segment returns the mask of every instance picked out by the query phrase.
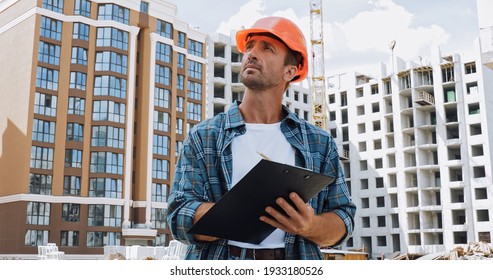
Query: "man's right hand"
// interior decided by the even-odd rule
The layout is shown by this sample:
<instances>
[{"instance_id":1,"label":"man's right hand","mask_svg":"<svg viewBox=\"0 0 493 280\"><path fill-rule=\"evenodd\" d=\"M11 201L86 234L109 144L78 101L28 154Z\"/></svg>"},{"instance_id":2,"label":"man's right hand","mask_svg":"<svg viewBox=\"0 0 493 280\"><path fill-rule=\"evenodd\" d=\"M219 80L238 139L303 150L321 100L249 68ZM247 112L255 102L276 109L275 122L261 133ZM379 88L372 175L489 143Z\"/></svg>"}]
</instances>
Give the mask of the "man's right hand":
<instances>
[{"instance_id":1,"label":"man's right hand","mask_svg":"<svg viewBox=\"0 0 493 280\"><path fill-rule=\"evenodd\" d=\"M195 224L208 210L214 206L214 203L207 202L209 203L203 203L197 208L193 222ZM194 238L200 241L212 242L220 238L206 235L194 234Z\"/></svg>"}]
</instances>

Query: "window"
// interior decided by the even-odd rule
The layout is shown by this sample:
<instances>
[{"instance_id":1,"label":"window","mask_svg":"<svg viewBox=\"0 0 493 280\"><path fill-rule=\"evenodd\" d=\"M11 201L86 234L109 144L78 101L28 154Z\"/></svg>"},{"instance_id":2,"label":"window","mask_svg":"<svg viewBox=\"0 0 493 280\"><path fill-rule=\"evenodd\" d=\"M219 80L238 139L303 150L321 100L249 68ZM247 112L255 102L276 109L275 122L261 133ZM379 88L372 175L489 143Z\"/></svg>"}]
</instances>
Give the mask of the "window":
<instances>
[{"instance_id":1,"label":"window","mask_svg":"<svg viewBox=\"0 0 493 280\"><path fill-rule=\"evenodd\" d=\"M130 15L129 9L121 7L115 4L99 4L98 11L98 20L111 20L119 22L124 24L128 24L129 22L129 13Z\"/></svg>"},{"instance_id":2,"label":"window","mask_svg":"<svg viewBox=\"0 0 493 280\"><path fill-rule=\"evenodd\" d=\"M178 60L177 63L177 68L182 69L185 67L185 55L181 53L178 53L177 60Z\"/></svg>"},{"instance_id":3,"label":"window","mask_svg":"<svg viewBox=\"0 0 493 280\"><path fill-rule=\"evenodd\" d=\"M383 196L379 197L376 197L377 205L377 207L385 207L385 200Z\"/></svg>"},{"instance_id":4,"label":"window","mask_svg":"<svg viewBox=\"0 0 493 280\"><path fill-rule=\"evenodd\" d=\"M202 109L202 105L191 102L187 102L187 117L189 120L200 121L201 121Z\"/></svg>"},{"instance_id":5,"label":"window","mask_svg":"<svg viewBox=\"0 0 493 280\"><path fill-rule=\"evenodd\" d=\"M169 155L170 144L170 140L168 136L154 134L153 137L153 153L155 154L162 155L166 156Z\"/></svg>"},{"instance_id":6,"label":"window","mask_svg":"<svg viewBox=\"0 0 493 280\"><path fill-rule=\"evenodd\" d=\"M468 107L469 115L476 115L480 113L480 107L479 103L472 103L474 104L469 104Z\"/></svg>"},{"instance_id":7,"label":"window","mask_svg":"<svg viewBox=\"0 0 493 280\"><path fill-rule=\"evenodd\" d=\"M127 71L127 66L128 62L127 55L121 54L115 52L109 51L105 51L101 52L97 52L96 54L95 71L111 71L122 74L126 75Z\"/></svg>"},{"instance_id":8,"label":"window","mask_svg":"<svg viewBox=\"0 0 493 280\"><path fill-rule=\"evenodd\" d=\"M192 60L188 60L188 76L196 79L202 79L202 64L198 62Z\"/></svg>"},{"instance_id":9,"label":"window","mask_svg":"<svg viewBox=\"0 0 493 280\"><path fill-rule=\"evenodd\" d=\"M360 171L363 171L368 170L368 165L367 160L360 160Z\"/></svg>"},{"instance_id":10,"label":"window","mask_svg":"<svg viewBox=\"0 0 493 280\"><path fill-rule=\"evenodd\" d=\"M183 123L184 125L183 119L177 118L176 121L176 134L183 134Z\"/></svg>"},{"instance_id":11,"label":"window","mask_svg":"<svg viewBox=\"0 0 493 280\"><path fill-rule=\"evenodd\" d=\"M154 111L154 129L157 130L165 132L169 132L170 124L170 117L169 113L167 113L159 111Z\"/></svg>"},{"instance_id":12,"label":"window","mask_svg":"<svg viewBox=\"0 0 493 280\"><path fill-rule=\"evenodd\" d=\"M125 104L116 102L103 100L104 101L94 101L93 112L92 117L94 121L109 121L119 123L125 123Z\"/></svg>"},{"instance_id":13,"label":"window","mask_svg":"<svg viewBox=\"0 0 493 280\"><path fill-rule=\"evenodd\" d=\"M126 51L128 50L128 32L112 27L97 27L97 33L96 46L101 47L112 47Z\"/></svg>"},{"instance_id":14,"label":"window","mask_svg":"<svg viewBox=\"0 0 493 280\"><path fill-rule=\"evenodd\" d=\"M68 203L63 203L62 206L62 221L65 222L79 222L80 220L80 204Z\"/></svg>"},{"instance_id":15,"label":"window","mask_svg":"<svg viewBox=\"0 0 493 280\"><path fill-rule=\"evenodd\" d=\"M80 177L72 176L65 176L64 179L64 194L73 195L80 195Z\"/></svg>"},{"instance_id":16,"label":"window","mask_svg":"<svg viewBox=\"0 0 493 280\"><path fill-rule=\"evenodd\" d=\"M168 67L163 66L156 64L155 69L155 82L158 83L165 85L171 85L171 69Z\"/></svg>"},{"instance_id":17,"label":"window","mask_svg":"<svg viewBox=\"0 0 493 280\"><path fill-rule=\"evenodd\" d=\"M375 178L376 189L377 188L383 188L384 186L384 184L383 177L379 177Z\"/></svg>"},{"instance_id":18,"label":"window","mask_svg":"<svg viewBox=\"0 0 493 280\"><path fill-rule=\"evenodd\" d=\"M66 149L65 156L65 167L80 168L82 167L82 150L70 149Z\"/></svg>"},{"instance_id":19,"label":"window","mask_svg":"<svg viewBox=\"0 0 493 280\"><path fill-rule=\"evenodd\" d=\"M92 131L91 146L108 147L122 149L124 148L125 130L124 128L120 128L109 126L93 126Z\"/></svg>"},{"instance_id":20,"label":"window","mask_svg":"<svg viewBox=\"0 0 493 280\"><path fill-rule=\"evenodd\" d=\"M80 47L72 47L71 63L74 64L87 65L87 49Z\"/></svg>"},{"instance_id":21,"label":"window","mask_svg":"<svg viewBox=\"0 0 493 280\"><path fill-rule=\"evenodd\" d=\"M68 112L69 115L73 114L78 115L84 115L85 113L85 100L84 98L74 97L69 97Z\"/></svg>"},{"instance_id":22,"label":"window","mask_svg":"<svg viewBox=\"0 0 493 280\"><path fill-rule=\"evenodd\" d=\"M171 24L171 23L157 19L157 33L162 36L166 38L173 39L173 27Z\"/></svg>"},{"instance_id":23,"label":"window","mask_svg":"<svg viewBox=\"0 0 493 280\"><path fill-rule=\"evenodd\" d=\"M149 3L144 1L141 1L140 4L140 12L144 13L148 13L149 9Z\"/></svg>"},{"instance_id":24,"label":"window","mask_svg":"<svg viewBox=\"0 0 493 280\"><path fill-rule=\"evenodd\" d=\"M175 156L178 156L183 147L183 142L181 141L176 141L175 144Z\"/></svg>"},{"instance_id":25,"label":"window","mask_svg":"<svg viewBox=\"0 0 493 280\"><path fill-rule=\"evenodd\" d=\"M83 134L84 126L83 124L75 123L67 123L67 135L66 140L69 141L83 142Z\"/></svg>"},{"instance_id":26,"label":"window","mask_svg":"<svg viewBox=\"0 0 493 280\"><path fill-rule=\"evenodd\" d=\"M50 64L55 65L60 65L60 46L40 41L38 45L38 61L41 62Z\"/></svg>"},{"instance_id":27,"label":"window","mask_svg":"<svg viewBox=\"0 0 493 280\"><path fill-rule=\"evenodd\" d=\"M155 87L154 101L154 105L163 108L170 108L170 94L171 96L170 90L157 87Z\"/></svg>"},{"instance_id":28,"label":"window","mask_svg":"<svg viewBox=\"0 0 493 280\"><path fill-rule=\"evenodd\" d=\"M126 87L127 83L126 79L120 78L113 76L95 76L94 85L94 96L111 96L123 99L127 98L126 97Z\"/></svg>"},{"instance_id":29,"label":"window","mask_svg":"<svg viewBox=\"0 0 493 280\"><path fill-rule=\"evenodd\" d=\"M364 190L369 188L368 179L364 178L366 179L362 179L360 180L361 190Z\"/></svg>"},{"instance_id":30,"label":"window","mask_svg":"<svg viewBox=\"0 0 493 280\"><path fill-rule=\"evenodd\" d=\"M103 178L91 178L89 181L89 197L95 197L118 198L122 198L123 188L123 182L121 179Z\"/></svg>"},{"instance_id":31,"label":"window","mask_svg":"<svg viewBox=\"0 0 493 280\"><path fill-rule=\"evenodd\" d=\"M61 40L62 32L62 23L63 22L43 16L41 18L40 36L48 38L59 41Z\"/></svg>"},{"instance_id":32,"label":"window","mask_svg":"<svg viewBox=\"0 0 493 280\"><path fill-rule=\"evenodd\" d=\"M57 96L53 96L48 94L40 93L36 92L35 94L34 109L34 113L37 114L54 117L56 116L57 100Z\"/></svg>"},{"instance_id":33,"label":"window","mask_svg":"<svg viewBox=\"0 0 493 280\"><path fill-rule=\"evenodd\" d=\"M85 73L79 72L70 72L70 81L69 88L74 89L85 90L86 88L86 82L87 76Z\"/></svg>"},{"instance_id":34,"label":"window","mask_svg":"<svg viewBox=\"0 0 493 280\"><path fill-rule=\"evenodd\" d=\"M167 63L171 63L172 55L171 47L170 45L159 42L157 42L156 47L156 60Z\"/></svg>"},{"instance_id":35,"label":"window","mask_svg":"<svg viewBox=\"0 0 493 280\"><path fill-rule=\"evenodd\" d=\"M31 225L49 225L50 223L50 203L38 202L28 202L27 207L26 224Z\"/></svg>"},{"instance_id":36,"label":"window","mask_svg":"<svg viewBox=\"0 0 493 280\"><path fill-rule=\"evenodd\" d=\"M151 216L152 228L161 229L165 229L166 227L166 219L167 213L166 209L158 208L152 208L151 212Z\"/></svg>"},{"instance_id":37,"label":"window","mask_svg":"<svg viewBox=\"0 0 493 280\"><path fill-rule=\"evenodd\" d=\"M52 191L52 176L50 175L38 174L30 174L29 187L29 193L32 194L36 194L51 195Z\"/></svg>"},{"instance_id":38,"label":"window","mask_svg":"<svg viewBox=\"0 0 493 280\"><path fill-rule=\"evenodd\" d=\"M184 90L184 83L185 77L183 75L179 74L177 76L176 82L176 86L177 90Z\"/></svg>"},{"instance_id":39,"label":"window","mask_svg":"<svg viewBox=\"0 0 493 280\"><path fill-rule=\"evenodd\" d=\"M184 110L184 98L182 97L177 96L176 99L176 111L179 112L183 112Z\"/></svg>"},{"instance_id":40,"label":"window","mask_svg":"<svg viewBox=\"0 0 493 280\"><path fill-rule=\"evenodd\" d=\"M73 30L72 37L73 39L77 39L87 41L89 40L89 25L83 23L77 22L76 21L73 25Z\"/></svg>"},{"instance_id":41,"label":"window","mask_svg":"<svg viewBox=\"0 0 493 280\"><path fill-rule=\"evenodd\" d=\"M487 188L478 188L476 189L475 190L475 199L478 200L488 199L488 195Z\"/></svg>"},{"instance_id":42,"label":"window","mask_svg":"<svg viewBox=\"0 0 493 280\"><path fill-rule=\"evenodd\" d=\"M383 162L382 158L376 158L375 161L375 167L376 169L380 169L383 168Z\"/></svg>"},{"instance_id":43,"label":"window","mask_svg":"<svg viewBox=\"0 0 493 280\"><path fill-rule=\"evenodd\" d=\"M186 34L182 32L178 31L178 47L185 48L185 46Z\"/></svg>"},{"instance_id":44,"label":"window","mask_svg":"<svg viewBox=\"0 0 493 280\"><path fill-rule=\"evenodd\" d=\"M90 18L91 6L91 2L88 0L75 0L74 15L81 15Z\"/></svg>"},{"instance_id":45,"label":"window","mask_svg":"<svg viewBox=\"0 0 493 280\"><path fill-rule=\"evenodd\" d=\"M371 224L370 217L362 217L362 227L365 228L370 228L371 226Z\"/></svg>"},{"instance_id":46,"label":"window","mask_svg":"<svg viewBox=\"0 0 493 280\"><path fill-rule=\"evenodd\" d=\"M123 174L123 154L116 153L110 152L91 152L90 165L90 173L102 173L119 174Z\"/></svg>"},{"instance_id":47,"label":"window","mask_svg":"<svg viewBox=\"0 0 493 280\"><path fill-rule=\"evenodd\" d=\"M37 68L36 87L42 88L50 90L57 91L58 89L59 71L57 70L47 68L39 66Z\"/></svg>"},{"instance_id":48,"label":"window","mask_svg":"<svg viewBox=\"0 0 493 280\"><path fill-rule=\"evenodd\" d=\"M190 39L188 41L188 52L189 54L201 57L203 56L203 52L202 49L203 47L203 43Z\"/></svg>"},{"instance_id":49,"label":"window","mask_svg":"<svg viewBox=\"0 0 493 280\"><path fill-rule=\"evenodd\" d=\"M375 113L380 112L380 109L379 102L374 102L376 103L372 103L372 112Z\"/></svg>"},{"instance_id":50,"label":"window","mask_svg":"<svg viewBox=\"0 0 493 280\"><path fill-rule=\"evenodd\" d=\"M188 81L188 97L197 100L202 100L202 84L191 81Z\"/></svg>"},{"instance_id":51,"label":"window","mask_svg":"<svg viewBox=\"0 0 493 280\"><path fill-rule=\"evenodd\" d=\"M480 222L488 222L489 220L489 210L487 209L476 210L477 216L477 221Z\"/></svg>"},{"instance_id":52,"label":"window","mask_svg":"<svg viewBox=\"0 0 493 280\"><path fill-rule=\"evenodd\" d=\"M467 63L464 65L465 69L465 74L469 74L476 73L476 66L475 62L469 62L471 63Z\"/></svg>"},{"instance_id":53,"label":"window","mask_svg":"<svg viewBox=\"0 0 493 280\"><path fill-rule=\"evenodd\" d=\"M155 179L159 179L166 180L168 179L169 169L169 164L167 160L157 159L153 159L153 163L152 168L153 168L152 173L152 178Z\"/></svg>"},{"instance_id":54,"label":"window","mask_svg":"<svg viewBox=\"0 0 493 280\"><path fill-rule=\"evenodd\" d=\"M24 241L25 239L25 246L40 246L47 245L48 241L49 233L49 231L45 230L27 230L25 236Z\"/></svg>"},{"instance_id":55,"label":"window","mask_svg":"<svg viewBox=\"0 0 493 280\"><path fill-rule=\"evenodd\" d=\"M386 236L377 236L377 246L387 246Z\"/></svg>"},{"instance_id":56,"label":"window","mask_svg":"<svg viewBox=\"0 0 493 280\"><path fill-rule=\"evenodd\" d=\"M369 208L369 198L361 198L361 206L364 210L365 209Z\"/></svg>"},{"instance_id":57,"label":"window","mask_svg":"<svg viewBox=\"0 0 493 280\"><path fill-rule=\"evenodd\" d=\"M32 146L31 151L30 167L32 168L53 170L53 161L54 149L45 147Z\"/></svg>"},{"instance_id":58,"label":"window","mask_svg":"<svg viewBox=\"0 0 493 280\"><path fill-rule=\"evenodd\" d=\"M381 126L380 121L376 120L378 121L373 121L373 131L379 131L381 130Z\"/></svg>"},{"instance_id":59,"label":"window","mask_svg":"<svg viewBox=\"0 0 493 280\"><path fill-rule=\"evenodd\" d=\"M32 139L33 141L37 141L49 143L54 143L55 133L55 126L56 126L55 122L46 121L37 119L33 119L33 128Z\"/></svg>"},{"instance_id":60,"label":"window","mask_svg":"<svg viewBox=\"0 0 493 280\"><path fill-rule=\"evenodd\" d=\"M61 246L70 247L78 247L79 245L79 231L61 231L60 244Z\"/></svg>"},{"instance_id":61,"label":"window","mask_svg":"<svg viewBox=\"0 0 493 280\"><path fill-rule=\"evenodd\" d=\"M386 227L386 217L384 216L377 216L378 226L379 227Z\"/></svg>"},{"instance_id":62,"label":"window","mask_svg":"<svg viewBox=\"0 0 493 280\"><path fill-rule=\"evenodd\" d=\"M377 84L373 84L372 86L371 84L371 94L374 95L379 93L378 85Z\"/></svg>"},{"instance_id":63,"label":"window","mask_svg":"<svg viewBox=\"0 0 493 280\"><path fill-rule=\"evenodd\" d=\"M62 0L43 0L42 4L42 8L50 10L58 13L62 13L63 15L63 11L64 1Z\"/></svg>"},{"instance_id":64,"label":"window","mask_svg":"<svg viewBox=\"0 0 493 280\"><path fill-rule=\"evenodd\" d=\"M476 166L474 167L473 168L473 178L482 178L486 177L486 173L485 166Z\"/></svg>"},{"instance_id":65,"label":"window","mask_svg":"<svg viewBox=\"0 0 493 280\"><path fill-rule=\"evenodd\" d=\"M167 185L165 184L156 183L152 183L151 196L151 201L154 202L166 202L167 200Z\"/></svg>"},{"instance_id":66,"label":"window","mask_svg":"<svg viewBox=\"0 0 493 280\"><path fill-rule=\"evenodd\" d=\"M89 205L88 210L88 226L98 226L117 227L121 227L122 215L122 206L114 205L105 205L99 204L97 205Z\"/></svg>"}]
</instances>

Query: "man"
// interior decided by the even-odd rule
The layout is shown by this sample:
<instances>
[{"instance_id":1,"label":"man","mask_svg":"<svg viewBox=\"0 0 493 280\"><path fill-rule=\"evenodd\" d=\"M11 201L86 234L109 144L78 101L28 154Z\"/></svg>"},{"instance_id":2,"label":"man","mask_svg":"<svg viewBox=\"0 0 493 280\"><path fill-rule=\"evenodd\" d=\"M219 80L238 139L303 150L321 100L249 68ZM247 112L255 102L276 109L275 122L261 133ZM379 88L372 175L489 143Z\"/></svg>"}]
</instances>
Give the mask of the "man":
<instances>
[{"instance_id":1,"label":"man","mask_svg":"<svg viewBox=\"0 0 493 280\"><path fill-rule=\"evenodd\" d=\"M333 246L343 244L352 235L355 207L350 198L334 140L327 132L300 119L282 104L283 95L290 83L303 80L308 74L308 58L305 39L300 29L290 20L279 17L267 17L256 22L252 28L237 32L236 39L238 50L243 53L241 79L246 88L243 101L232 104L229 110L199 124L191 130L185 142L177 164L172 188L168 202L168 222L173 238L190 245L187 254L186 259L323 259L319 246ZM272 205L266 205L266 215L258 218L277 229L260 244L251 244L208 236L188 234L187 230L197 221L261 159L260 152L275 161L298 166L336 177L333 182L306 204L295 192L289 195L294 206L280 197L276 202L286 213L277 212ZM223 228L229 225L216 225Z\"/></svg>"}]
</instances>

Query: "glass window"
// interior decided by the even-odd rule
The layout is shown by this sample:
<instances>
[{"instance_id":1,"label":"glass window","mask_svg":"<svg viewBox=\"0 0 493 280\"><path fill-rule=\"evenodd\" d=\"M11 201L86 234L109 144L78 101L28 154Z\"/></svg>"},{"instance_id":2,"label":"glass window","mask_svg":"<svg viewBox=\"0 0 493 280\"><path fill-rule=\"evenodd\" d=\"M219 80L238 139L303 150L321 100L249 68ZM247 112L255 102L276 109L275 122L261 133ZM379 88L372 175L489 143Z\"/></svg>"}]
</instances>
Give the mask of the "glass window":
<instances>
[{"instance_id":1,"label":"glass window","mask_svg":"<svg viewBox=\"0 0 493 280\"><path fill-rule=\"evenodd\" d=\"M126 106L124 103L120 103L111 101L107 101L103 100L104 101L94 101L93 106L93 121L109 121L119 123L125 123L125 111Z\"/></svg>"},{"instance_id":2,"label":"glass window","mask_svg":"<svg viewBox=\"0 0 493 280\"><path fill-rule=\"evenodd\" d=\"M48 38L59 41L61 40L62 32L62 22L54 19L43 16L41 18L41 23L40 36Z\"/></svg>"},{"instance_id":3,"label":"glass window","mask_svg":"<svg viewBox=\"0 0 493 280\"><path fill-rule=\"evenodd\" d=\"M80 220L80 204L68 203L63 203L62 206L62 221L65 222L79 222Z\"/></svg>"},{"instance_id":4,"label":"glass window","mask_svg":"<svg viewBox=\"0 0 493 280\"><path fill-rule=\"evenodd\" d=\"M68 112L68 114L83 115L84 115L85 109L85 100L84 98L74 97L69 97Z\"/></svg>"},{"instance_id":5,"label":"glass window","mask_svg":"<svg viewBox=\"0 0 493 280\"><path fill-rule=\"evenodd\" d=\"M173 27L171 24L171 23L161 20L158 19L157 22L157 33L162 36L166 38L173 39Z\"/></svg>"},{"instance_id":6,"label":"glass window","mask_svg":"<svg viewBox=\"0 0 493 280\"><path fill-rule=\"evenodd\" d=\"M196 82L190 81L188 81L188 98L194 99L199 101L202 100L202 84Z\"/></svg>"},{"instance_id":7,"label":"glass window","mask_svg":"<svg viewBox=\"0 0 493 280\"><path fill-rule=\"evenodd\" d=\"M91 152L90 167L90 173L102 173L119 174L123 174L123 154L116 153L110 152Z\"/></svg>"},{"instance_id":8,"label":"glass window","mask_svg":"<svg viewBox=\"0 0 493 280\"><path fill-rule=\"evenodd\" d=\"M184 83L185 77L183 75L179 74L178 73L176 81L177 85L175 86L177 86L177 90L184 90Z\"/></svg>"},{"instance_id":9,"label":"glass window","mask_svg":"<svg viewBox=\"0 0 493 280\"><path fill-rule=\"evenodd\" d=\"M188 41L188 52L189 54L201 57L203 56L203 52L202 49L203 47L203 43L190 39Z\"/></svg>"},{"instance_id":10,"label":"glass window","mask_svg":"<svg viewBox=\"0 0 493 280\"><path fill-rule=\"evenodd\" d=\"M89 181L89 197L95 197L118 198L122 198L123 188L123 183L121 179L103 178L91 178Z\"/></svg>"},{"instance_id":11,"label":"glass window","mask_svg":"<svg viewBox=\"0 0 493 280\"><path fill-rule=\"evenodd\" d=\"M26 224L31 225L49 225L50 223L50 203L38 202L28 202L27 207Z\"/></svg>"},{"instance_id":12,"label":"glass window","mask_svg":"<svg viewBox=\"0 0 493 280\"><path fill-rule=\"evenodd\" d=\"M35 92L34 111L34 113L37 114L55 117L56 115L57 100L57 96Z\"/></svg>"},{"instance_id":13,"label":"glass window","mask_svg":"<svg viewBox=\"0 0 493 280\"><path fill-rule=\"evenodd\" d=\"M80 196L81 182L81 177L75 176L64 176L64 195L71 195Z\"/></svg>"},{"instance_id":14,"label":"glass window","mask_svg":"<svg viewBox=\"0 0 493 280\"><path fill-rule=\"evenodd\" d=\"M154 202L166 202L167 200L167 189L168 189L166 184L154 183L152 183L151 196L152 198L150 199Z\"/></svg>"},{"instance_id":15,"label":"glass window","mask_svg":"<svg viewBox=\"0 0 493 280\"><path fill-rule=\"evenodd\" d=\"M82 166L82 150L70 149L66 149L65 158L65 167L81 168Z\"/></svg>"},{"instance_id":16,"label":"glass window","mask_svg":"<svg viewBox=\"0 0 493 280\"><path fill-rule=\"evenodd\" d=\"M73 32L72 37L73 39L77 39L87 41L89 40L89 25L83 23L77 22L76 21L73 25Z\"/></svg>"},{"instance_id":17,"label":"glass window","mask_svg":"<svg viewBox=\"0 0 493 280\"><path fill-rule=\"evenodd\" d=\"M93 126L92 131L91 146L109 147L123 149L124 147L125 132L124 128L120 128L109 126Z\"/></svg>"},{"instance_id":18,"label":"glass window","mask_svg":"<svg viewBox=\"0 0 493 280\"><path fill-rule=\"evenodd\" d=\"M35 141L45 142L50 143L54 143L55 133L55 129L56 123L54 122L47 121L43 120L35 119L33 121L33 129L32 140Z\"/></svg>"},{"instance_id":19,"label":"glass window","mask_svg":"<svg viewBox=\"0 0 493 280\"><path fill-rule=\"evenodd\" d=\"M140 12L147 13L148 13L149 9L149 3L144 1L141 1L140 4Z\"/></svg>"},{"instance_id":20,"label":"glass window","mask_svg":"<svg viewBox=\"0 0 493 280\"><path fill-rule=\"evenodd\" d=\"M163 66L158 64L156 64L155 69L155 82L158 83L165 85L171 85L171 69L168 67Z\"/></svg>"},{"instance_id":21,"label":"glass window","mask_svg":"<svg viewBox=\"0 0 493 280\"><path fill-rule=\"evenodd\" d=\"M55 65L59 65L60 59L60 46L41 41L39 42L38 57L38 61L41 62Z\"/></svg>"},{"instance_id":22,"label":"glass window","mask_svg":"<svg viewBox=\"0 0 493 280\"><path fill-rule=\"evenodd\" d=\"M91 2L88 0L75 0L74 13L74 15L81 15L90 18L91 6Z\"/></svg>"},{"instance_id":23,"label":"glass window","mask_svg":"<svg viewBox=\"0 0 493 280\"><path fill-rule=\"evenodd\" d=\"M67 123L67 135L66 140L69 141L83 142L83 134L84 126L83 124L75 123Z\"/></svg>"},{"instance_id":24,"label":"glass window","mask_svg":"<svg viewBox=\"0 0 493 280\"><path fill-rule=\"evenodd\" d=\"M111 20L119 22L125 24L129 24L129 16L130 12L129 9L120 6L115 4L99 4L98 11L98 20Z\"/></svg>"},{"instance_id":25,"label":"glass window","mask_svg":"<svg viewBox=\"0 0 493 280\"><path fill-rule=\"evenodd\" d=\"M54 149L45 147L32 146L31 151L31 155L30 166L31 168L44 169L52 170L53 168L53 161Z\"/></svg>"},{"instance_id":26,"label":"glass window","mask_svg":"<svg viewBox=\"0 0 493 280\"><path fill-rule=\"evenodd\" d=\"M170 140L168 136L154 134L153 137L153 153L155 154L162 155L166 156L169 155L170 144Z\"/></svg>"},{"instance_id":27,"label":"glass window","mask_svg":"<svg viewBox=\"0 0 493 280\"><path fill-rule=\"evenodd\" d=\"M125 75L127 72L127 66L128 62L127 55L121 54L115 52L109 51L105 51L101 52L97 52L96 55L95 71L111 71Z\"/></svg>"},{"instance_id":28,"label":"glass window","mask_svg":"<svg viewBox=\"0 0 493 280\"><path fill-rule=\"evenodd\" d=\"M52 191L52 176L50 175L38 174L32 174L31 172L30 176L29 185L29 193L32 194L36 194L51 195Z\"/></svg>"},{"instance_id":29,"label":"glass window","mask_svg":"<svg viewBox=\"0 0 493 280\"><path fill-rule=\"evenodd\" d=\"M80 47L72 47L72 51L71 62L73 64L87 65L87 49Z\"/></svg>"},{"instance_id":30,"label":"glass window","mask_svg":"<svg viewBox=\"0 0 493 280\"><path fill-rule=\"evenodd\" d=\"M202 79L202 64L198 62L192 60L188 60L188 76L196 79Z\"/></svg>"},{"instance_id":31,"label":"glass window","mask_svg":"<svg viewBox=\"0 0 493 280\"><path fill-rule=\"evenodd\" d=\"M177 62L177 66L179 69L183 69L185 66L185 55L181 53L178 53Z\"/></svg>"},{"instance_id":32,"label":"glass window","mask_svg":"<svg viewBox=\"0 0 493 280\"><path fill-rule=\"evenodd\" d=\"M48 244L49 231L47 230L27 230L25 236L25 246L44 246Z\"/></svg>"},{"instance_id":33,"label":"glass window","mask_svg":"<svg viewBox=\"0 0 493 280\"><path fill-rule=\"evenodd\" d=\"M78 247L79 245L79 231L61 231L60 244L61 246L70 247Z\"/></svg>"},{"instance_id":34,"label":"glass window","mask_svg":"<svg viewBox=\"0 0 493 280\"><path fill-rule=\"evenodd\" d=\"M117 246L121 244L121 233L119 232L87 232L87 241L86 246L89 247L103 247L107 245L113 245Z\"/></svg>"},{"instance_id":35,"label":"glass window","mask_svg":"<svg viewBox=\"0 0 493 280\"><path fill-rule=\"evenodd\" d=\"M157 42L156 45L156 60L161 61L167 63L171 63L172 54L171 47L170 45L159 42Z\"/></svg>"},{"instance_id":36,"label":"glass window","mask_svg":"<svg viewBox=\"0 0 493 280\"><path fill-rule=\"evenodd\" d=\"M176 111L179 112L183 112L184 110L184 98L182 97L177 96L176 99Z\"/></svg>"},{"instance_id":37,"label":"glass window","mask_svg":"<svg viewBox=\"0 0 493 280\"><path fill-rule=\"evenodd\" d=\"M156 130L162 131L165 132L169 132L170 124L170 115L167 113L159 111L154 111L154 124L153 128Z\"/></svg>"},{"instance_id":38,"label":"glass window","mask_svg":"<svg viewBox=\"0 0 493 280\"><path fill-rule=\"evenodd\" d=\"M42 4L42 8L50 10L58 13L62 13L63 15L63 11L64 1L62 0L43 0Z\"/></svg>"},{"instance_id":39,"label":"glass window","mask_svg":"<svg viewBox=\"0 0 493 280\"><path fill-rule=\"evenodd\" d=\"M128 32L120 30L116 28L112 27L98 27L97 30L97 35L96 46L101 46L112 47L117 48L123 50L128 50Z\"/></svg>"},{"instance_id":40,"label":"glass window","mask_svg":"<svg viewBox=\"0 0 493 280\"><path fill-rule=\"evenodd\" d=\"M151 211L151 218L152 228L159 229L165 229L166 227L166 219L167 213L166 209L160 208L152 208Z\"/></svg>"},{"instance_id":41,"label":"glass window","mask_svg":"<svg viewBox=\"0 0 493 280\"><path fill-rule=\"evenodd\" d=\"M178 34L178 46L184 48L185 48L185 46L186 34L182 32L179 31Z\"/></svg>"},{"instance_id":42,"label":"glass window","mask_svg":"<svg viewBox=\"0 0 493 280\"><path fill-rule=\"evenodd\" d=\"M57 91L58 89L59 71L57 70L47 68L39 66L37 68L36 87Z\"/></svg>"},{"instance_id":43,"label":"glass window","mask_svg":"<svg viewBox=\"0 0 493 280\"><path fill-rule=\"evenodd\" d=\"M86 82L87 76L85 73L79 72L71 72L70 75L70 81L69 88L74 89L85 90L86 88Z\"/></svg>"},{"instance_id":44,"label":"glass window","mask_svg":"<svg viewBox=\"0 0 493 280\"><path fill-rule=\"evenodd\" d=\"M126 79L120 78L113 76L96 76L94 83L94 96L111 96L124 99L126 98Z\"/></svg>"},{"instance_id":45,"label":"glass window","mask_svg":"<svg viewBox=\"0 0 493 280\"><path fill-rule=\"evenodd\" d=\"M100 226L117 227L121 227L122 215L122 206L114 205L103 205L99 204L97 205L89 205L88 210L88 226Z\"/></svg>"},{"instance_id":46,"label":"glass window","mask_svg":"<svg viewBox=\"0 0 493 280\"><path fill-rule=\"evenodd\" d=\"M170 90L157 87L155 87L154 102L154 106L157 106L163 108L170 108L170 94L171 96Z\"/></svg>"},{"instance_id":47,"label":"glass window","mask_svg":"<svg viewBox=\"0 0 493 280\"><path fill-rule=\"evenodd\" d=\"M201 121L202 107L202 105L191 102L187 102L187 118L190 120Z\"/></svg>"},{"instance_id":48,"label":"glass window","mask_svg":"<svg viewBox=\"0 0 493 280\"><path fill-rule=\"evenodd\" d=\"M183 134L183 123L184 125L183 119L177 118L176 121L176 134Z\"/></svg>"},{"instance_id":49,"label":"glass window","mask_svg":"<svg viewBox=\"0 0 493 280\"><path fill-rule=\"evenodd\" d=\"M155 179L159 179L166 180L168 179L169 169L169 165L167 160L159 159L153 159L153 164L152 168L153 168L152 174L152 178Z\"/></svg>"}]
</instances>

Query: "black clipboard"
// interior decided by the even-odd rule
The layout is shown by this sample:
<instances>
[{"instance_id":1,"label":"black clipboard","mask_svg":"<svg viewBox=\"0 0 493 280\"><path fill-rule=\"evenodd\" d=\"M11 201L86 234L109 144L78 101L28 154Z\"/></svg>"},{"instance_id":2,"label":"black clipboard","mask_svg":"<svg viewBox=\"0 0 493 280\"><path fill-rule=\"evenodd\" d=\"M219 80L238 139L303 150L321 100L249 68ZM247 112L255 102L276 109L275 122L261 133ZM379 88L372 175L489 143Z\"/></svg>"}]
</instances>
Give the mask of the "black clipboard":
<instances>
[{"instance_id":1,"label":"black clipboard","mask_svg":"<svg viewBox=\"0 0 493 280\"><path fill-rule=\"evenodd\" d=\"M307 169L263 159L252 168L235 186L219 199L211 209L207 212L189 229L187 233L213 236L225 239L256 244L260 244L265 238L273 232L275 228L259 220L261 215L267 215L264 208L269 205L276 208L275 200L279 197L284 197L289 202L288 194L295 192L306 202L317 194L335 179L326 175L315 173Z\"/></svg>"}]
</instances>

